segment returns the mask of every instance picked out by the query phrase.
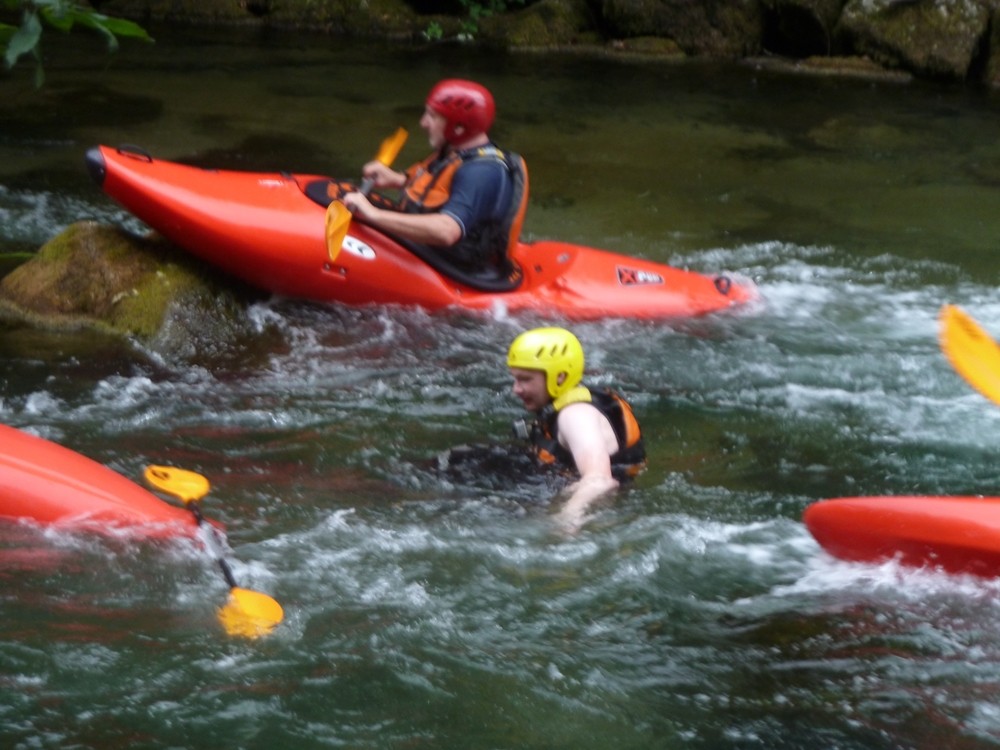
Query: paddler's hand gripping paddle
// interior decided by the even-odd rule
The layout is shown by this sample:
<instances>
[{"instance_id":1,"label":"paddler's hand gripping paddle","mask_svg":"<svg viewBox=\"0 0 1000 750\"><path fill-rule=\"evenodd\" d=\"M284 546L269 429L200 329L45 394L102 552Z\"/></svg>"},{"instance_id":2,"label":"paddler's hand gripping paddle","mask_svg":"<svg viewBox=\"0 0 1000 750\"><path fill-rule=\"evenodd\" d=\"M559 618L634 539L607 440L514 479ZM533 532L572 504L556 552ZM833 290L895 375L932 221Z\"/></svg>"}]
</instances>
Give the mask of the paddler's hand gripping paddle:
<instances>
[{"instance_id":1,"label":"paddler's hand gripping paddle","mask_svg":"<svg viewBox=\"0 0 1000 750\"><path fill-rule=\"evenodd\" d=\"M206 546L219 565L230 588L229 600L218 612L219 619L228 634L256 638L270 633L283 619L283 611L278 602L263 593L241 588L237 584L230 567L218 551L214 537L214 530L208 527L197 502L208 493L210 486L207 478L198 473L178 468L154 465L146 468L144 475L147 482L155 488L179 498L192 513L202 531Z\"/></svg>"},{"instance_id":2,"label":"paddler's hand gripping paddle","mask_svg":"<svg viewBox=\"0 0 1000 750\"><path fill-rule=\"evenodd\" d=\"M955 305L943 305L940 315L940 347L956 371L975 389L995 403L1000 404L1000 347L973 318Z\"/></svg>"},{"instance_id":3,"label":"paddler's hand gripping paddle","mask_svg":"<svg viewBox=\"0 0 1000 750\"><path fill-rule=\"evenodd\" d=\"M349 226L351 214L347 207L340 200L332 202L327 209L325 227L326 242L330 261L335 261L339 254ZM388 167L392 164L407 139L408 133L404 128L400 127L382 142L375 160ZM367 195L372 186L371 179L364 179L360 187L360 192Z\"/></svg>"}]
</instances>

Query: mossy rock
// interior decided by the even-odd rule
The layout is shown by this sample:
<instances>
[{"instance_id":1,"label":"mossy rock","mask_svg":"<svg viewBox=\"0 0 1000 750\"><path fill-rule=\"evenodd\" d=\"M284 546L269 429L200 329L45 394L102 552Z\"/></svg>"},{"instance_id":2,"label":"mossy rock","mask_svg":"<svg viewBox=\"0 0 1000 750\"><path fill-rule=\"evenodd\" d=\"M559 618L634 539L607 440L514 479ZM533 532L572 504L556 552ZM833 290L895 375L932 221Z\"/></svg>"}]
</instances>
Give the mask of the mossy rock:
<instances>
[{"instance_id":1,"label":"mossy rock","mask_svg":"<svg viewBox=\"0 0 1000 750\"><path fill-rule=\"evenodd\" d=\"M684 0L600 0L602 23L607 33L618 40L636 37L659 37L671 39L688 55L723 59L743 57L760 53L764 31L764 8L760 3L743 0L702 0L695 2Z\"/></svg>"},{"instance_id":2,"label":"mossy rock","mask_svg":"<svg viewBox=\"0 0 1000 750\"><path fill-rule=\"evenodd\" d=\"M979 2L954 3L949 0L930 0L918 3L904 3L892 0L849 0L838 23L838 33L844 44L859 54L867 56L884 65L909 70L925 78L961 80L967 76L989 27L990 11L986 4Z\"/></svg>"},{"instance_id":3,"label":"mossy rock","mask_svg":"<svg viewBox=\"0 0 1000 750\"><path fill-rule=\"evenodd\" d=\"M0 278L5 276L21 265L34 257L34 253L20 252L11 252L7 253L0 253Z\"/></svg>"},{"instance_id":4,"label":"mossy rock","mask_svg":"<svg viewBox=\"0 0 1000 750\"><path fill-rule=\"evenodd\" d=\"M480 23L479 36L488 42L511 49L561 49L581 43L592 44L600 41L594 29L596 22L586 0L541 0L529 7L512 12L497 14L488 17Z\"/></svg>"},{"instance_id":5,"label":"mossy rock","mask_svg":"<svg viewBox=\"0 0 1000 750\"><path fill-rule=\"evenodd\" d=\"M177 22L193 24L270 25L286 28L305 28L354 36L395 38L415 36L426 24L404 0L262 0L104 0L100 5L102 13L137 20L143 23L156 22Z\"/></svg>"},{"instance_id":6,"label":"mossy rock","mask_svg":"<svg viewBox=\"0 0 1000 750\"><path fill-rule=\"evenodd\" d=\"M0 316L51 329L90 328L129 337L162 352L193 354L197 341L243 333L246 305L258 296L253 292L224 284L212 271L185 255L159 235L136 236L121 229L88 221L75 223L44 245L32 259L22 264L0 280Z\"/></svg>"}]
</instances>

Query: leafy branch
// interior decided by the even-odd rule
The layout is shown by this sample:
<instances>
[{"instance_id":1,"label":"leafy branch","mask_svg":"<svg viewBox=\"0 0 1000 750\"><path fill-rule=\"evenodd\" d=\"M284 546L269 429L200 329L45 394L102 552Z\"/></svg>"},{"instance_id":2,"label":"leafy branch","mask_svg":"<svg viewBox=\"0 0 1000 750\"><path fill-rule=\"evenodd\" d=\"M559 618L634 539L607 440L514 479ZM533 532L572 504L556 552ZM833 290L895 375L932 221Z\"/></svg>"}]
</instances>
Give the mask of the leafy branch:
<instances>
[{"instance_id":1,"label":"leafy branch","mask_svg":"<svg viewBox=\"0 0 1000 750\"><path fill-rule=\"evenodd\" d=\"M0 22L0 47L7 70L13 68L22 57L29 56L35 60L35 83L38 88L45 82L40 51L41 39L44 26L66 33L77 27L96 32L105 38L110 53L116 52L118 48L118 37L133 38L149 42L153 41L146 31L134 22L101 14L72 0L0 0L0 10L9 11L15 14L20 10L21 20L19 27Z\"/></svg>"}]
</instances>

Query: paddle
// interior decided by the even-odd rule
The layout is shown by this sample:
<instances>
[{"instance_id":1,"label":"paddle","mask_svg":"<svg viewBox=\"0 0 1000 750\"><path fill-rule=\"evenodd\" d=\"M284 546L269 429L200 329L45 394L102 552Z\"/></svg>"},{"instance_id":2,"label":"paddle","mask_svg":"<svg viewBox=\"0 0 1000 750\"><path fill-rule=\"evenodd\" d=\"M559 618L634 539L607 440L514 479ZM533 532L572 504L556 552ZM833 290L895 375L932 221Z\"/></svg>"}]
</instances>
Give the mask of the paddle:
<instances>
[{"instance_id":1,"label":"paddle","mask_svg":"<svg viewBox=\"0 0 1000 750\"><path fill-rule=\"evenodd\" d=\"M333 201L329 206L326 214L325 227L325 234L330 262L335 261L339 254L348 229L351 217L351 213L341 201ZM395 132L384 140L381 144L375 160L388 167L395 159L407 139L408 132L400 126ZM372 180L366 178L362 182L359 191L366 196L372 187Z\"/></svg>"},{"instance_id":2,"label":"paddle","mask_svg":"<svg viewBox=\"0 0 1000 750\"><path fill-rule=\"evenodd\" d=\"M146 481L155 488L179 498L193 514L199 527L205 531L203 535L207 547L218 563L230 588L230 598L217 614L228 634L256 638L270 633L283 619L283 610L276 600L262 593L239 587L227 562L216 549L213 530L207 529L198 501L208 493L210 486L207 478L198 473L173 467L159 466L148 466L144 474Z\"/></svg>"},{"instance_id":3,"label":"paddle","mask_svg":"<svg viewBox=\"0 0 1000 750\"><path fill-rule=\"evenodd\" d=\"M954 368L968 383L985 396L995 403L1000 404L1000 347L973 318L955 305L943 305L940 315L940 346Z\"/></svg>"}]
</instances>

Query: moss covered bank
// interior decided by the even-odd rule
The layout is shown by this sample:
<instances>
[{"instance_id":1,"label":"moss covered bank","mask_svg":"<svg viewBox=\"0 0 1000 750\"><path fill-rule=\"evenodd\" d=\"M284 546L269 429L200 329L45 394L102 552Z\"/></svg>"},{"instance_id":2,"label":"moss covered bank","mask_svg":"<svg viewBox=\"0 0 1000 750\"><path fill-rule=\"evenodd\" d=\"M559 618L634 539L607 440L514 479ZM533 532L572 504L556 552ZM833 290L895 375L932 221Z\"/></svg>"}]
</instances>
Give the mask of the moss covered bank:
<instances>
[{"instance_id":1,"label":"moss covered bank","mask_svg":"<svg viewBox=\"0 0 1000 750\"><path fill-rule=\"evenodd\" d=\"M786 65L795 69L870 75L874 71L946 81L981 81L993 86L1000 85L1000 0L525 0L510 0L505 11L472 20L467 7L490 4L456 0L124 0L102 0L100 11L144 22L203 24L248 24L286 28L302 28L355 37L400 39L415 43L448 43L460 40L506 50L568 50L617 55L641 55L674 58L746 59Z\"/></svg>"}]
</instances>

